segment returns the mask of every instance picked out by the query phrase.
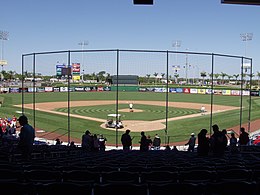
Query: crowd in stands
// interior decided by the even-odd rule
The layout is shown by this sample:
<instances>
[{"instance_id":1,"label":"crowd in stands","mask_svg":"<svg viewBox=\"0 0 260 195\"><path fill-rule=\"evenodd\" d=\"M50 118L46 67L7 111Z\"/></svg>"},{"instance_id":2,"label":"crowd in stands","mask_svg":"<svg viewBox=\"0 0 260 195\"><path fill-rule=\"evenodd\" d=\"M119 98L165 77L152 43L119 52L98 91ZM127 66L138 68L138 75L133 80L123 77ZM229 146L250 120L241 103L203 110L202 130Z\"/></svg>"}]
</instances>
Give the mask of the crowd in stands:
<instances>
[{"instance_id":1,"label":"crowd in stands","mask_svg":"<svg viewBox=\"0 0 260 195\"><path fill-rule=\"evenodd\" d=\"M82 140L81 147L77 147L73 141L68 145L63 145L61 139L56 139L56 144L52 146L46 145L34 145L35 131L32 126L28 124L28 120L26 116L22 115L17 120L21 126L16 144L17 150L7 150L1 141L0 153L2 166L0 170L0 185L2 192L6 193L5 189L7 189L15 194L43 194L62 193L69 192L70 187L76 194L80 189L85 192L80 194L93 194L95 195L107 193L116 194L127 189L134 191L138 194L151 195L160 193L164 194L168 190L173 190L175 194L198 194L202 195L209 194L250 194L259 194L260 190L260 175L259 158L260 150L249 146L249 135L242 126L239 136L232 132L230 138L225 129L220 130L217 124L213 125L213 135L208 135L207 129L202 129L197 135L192 133L186 144L188 147L187 151L179 151L176 146L166 145L164 150L159 135L155 134L153 138L149 135L146 135L144 131L140 132L139 150L132 150L132 141L131 130L127 129L122 135L121 140L123 150L114 150L106 151L106 145L107 139L102 135L92 134L88 129L82 136ZM26 193L16 193L17 189L26 191ZM86 193L86 189L90 189L90 193ZM226 184L229 188L223 188ZM112 189L118 191L112 193Z\"/></svg>"}]
</instances>

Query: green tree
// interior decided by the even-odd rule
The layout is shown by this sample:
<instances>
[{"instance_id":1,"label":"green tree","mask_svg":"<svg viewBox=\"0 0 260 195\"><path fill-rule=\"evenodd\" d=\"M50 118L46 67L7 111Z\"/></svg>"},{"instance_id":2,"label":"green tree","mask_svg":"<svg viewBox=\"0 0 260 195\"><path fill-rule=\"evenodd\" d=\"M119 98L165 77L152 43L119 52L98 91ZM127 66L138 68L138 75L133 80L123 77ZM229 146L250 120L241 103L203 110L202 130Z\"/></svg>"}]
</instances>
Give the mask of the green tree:
<instances>
[{"instance_id":1,"label":"green tree","mask_svg":"<svg viewBox=\"0 0 260 195\"><path fill-rule=\"evenodd\" d=\"M236 86L238 82L237 83L239 75L240 74L234 74L233 77L235 77L236 82Z\"/></svg>"},{"instance_id":2,"label":"green tree","mask_svg":"<svg viewBox=\"0 0 260 195\"><path fill-rule=\"evenodd\" d=\"M206 76L207 76L207 73L204 71L203 70L200 74L200 76L201 76L203 80L202 85L204 85L204 81Z\"/></svg>"},{"instance_id":3,"label":"green tree","mask_svg":"<svg viewBox=\"0 0 260 195\"><path fill-rule=\"evenodd\" d=\"M220 75L222 79L222 84L224 84L224 80L227 75L227 74L223 72L222 71Z\"/></svg>"}]
</instances>

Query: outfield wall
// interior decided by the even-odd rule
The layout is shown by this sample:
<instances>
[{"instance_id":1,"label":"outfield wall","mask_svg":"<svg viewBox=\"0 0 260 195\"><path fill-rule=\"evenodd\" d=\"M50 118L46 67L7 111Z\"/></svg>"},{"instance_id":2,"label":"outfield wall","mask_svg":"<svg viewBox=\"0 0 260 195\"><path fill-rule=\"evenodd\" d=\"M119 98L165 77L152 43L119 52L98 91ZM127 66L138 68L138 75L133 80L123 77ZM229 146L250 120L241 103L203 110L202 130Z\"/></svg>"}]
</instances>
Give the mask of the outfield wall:
<instances>
[{"instance_id":1,"label":"outfield wall","mask_svg":"<svg viewBox=\"0 0 260 195\"><path fill-rule=\"evenodd\" d=\"M149 87L127 86L122 86L118 87L118 88L114 86L110 87L96 86L89 86L85 87L69 87L71 88L65 87L39 87L33 88L34 87L23 88L0 88L0 92L3 93L22 93L22 91L26 93L41 92L68 92L68 89L70 89L70 92L94 92L119 91L128 91L150 92L163 93L167 92L167 89L168 88L162 87ZM260 92L259 90L249 91L251 90L246 90L224 89L216 89L194 88L186 88L188 87L183 88L179 87L177 88L173 88L169 87L168 90L169 93L175 93L196 94L212 94L216 95L235 96L250 96L248 95L255 96L260 96Z\"/></svg>"}]
</instances>

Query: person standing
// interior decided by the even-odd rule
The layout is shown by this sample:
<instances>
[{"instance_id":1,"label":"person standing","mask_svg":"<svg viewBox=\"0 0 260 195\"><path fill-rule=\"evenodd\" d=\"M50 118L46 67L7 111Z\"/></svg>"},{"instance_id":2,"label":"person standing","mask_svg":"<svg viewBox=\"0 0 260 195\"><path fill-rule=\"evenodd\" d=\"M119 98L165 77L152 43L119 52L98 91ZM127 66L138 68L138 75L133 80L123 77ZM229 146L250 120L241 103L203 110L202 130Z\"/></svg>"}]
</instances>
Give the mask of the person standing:
<instances>
[{"instance_id":1,"label":"person standing","mask_svg":"<svg viewBox=\"0 0 260 195\"><path fill-rule=\"evenodd\" d=\"M158 134L155 134L155 136L153 140L153 146L154 150L160 150L161 140Z\"/></svg>"},{"instance_id":2,"label":"person standing","mask_svg":"<svg viewBox=\"0 0 260 195\"><path fill-rule=\"evenodd\" d=\"M149 149L148 141L144 131L142 131L141 134L141 140L139 141L140 145L140 151L148 151Z\"/></svg>"},{"instance_id":3,"label":"person standing","mask_svg":"<svg viewBox=\"0 0 260 195\"><path fill-rule=\"evenodd\" d=\"M188 145L188 150L186 151L190 152L194 152L195 145L196 141L196 138L194 133L191 133L191 136L187 143L184 145Z\"/></svg>"},{"instance_id":4,"label":"person standing","mask_svg":"<svg viewBox=\"0 0 260 195\"><path fill-rule=\"evenodd\" d=\"M237 144L238 142L234 132L231 133L229 148L230 146L230 151L233 152L237 152Z\"/></svg>"},{"instance_id":5,"label":"person standing","mask_svg":"<svg viewBox=\"0 0 260 195\"><path fill-rule=\"evenodd\" d=\"M130 112L133 112L133 103L130 103L129 106Z\"/></svg>"},{"instance_id":6,"label":"person standing","mask_svg":"<svg viewBox=\"0 0 260 195\"><path fill-rule=\"evenodd\" d=\"M105 151L106 147L106 142L107 140L101 133L98 139L99 149L99 151Z\"/></svg>"},{"instance_id":7,"label":"person standing","mask_svg":"<svg viewBox=\"0 0 260 195\"><path fill-rule=\"evenodd\" d=\"M197 151L199 156L208 156L209 148L209 138L205 135L207 135L207 130L205 129L201 129L201 130L198 135L198 146Z\"/></svg>"},{"instance_id":8,"label":"person standing","mask_svg":"<svg viewBox=\"0 0 260 195\"><path fill-rule=\"evenodd\" d=\"M246 146L244 145L248 145L249 141L249 135L246 131L245 133L245 129L246 128L242 127L240 129L239 142L238 140L239 145Z\"/></svg>"},{"instance_id":9,"label":"person standing","mask_svg":"<svg viewBox=\"0 0 260 195\"><path fill-rule=\"evenodd\" d=\"M130 131L128 128L123 135L122 133L121 140L121 142L123 146L123 150L126 151L127 151L131 150L132 144L132 139L130 135Z\"/></svg>"},{"instance_id":10,"label":"person standing","mask_svg":"<svg viewBox=\"0 0 260 195\"><path fill-rule=\"evenodd\" d=\"M83 150L87 151L88 152L92 151L93 149L93 139L89 130L86 130L85 134L82 135L82 143L81 143Z\"/></svg>"},{"instance_id":11,"label":"person standing","mask_svg":"<svg viewBox=\"0 0 260 195\"><path fill-rule=\"evenodd\" d=\"M19 137L18 148L21 150L22 154L22 158L25 160L30 160L31 158L31 154L33 149L33 145L35 137L35 130L32 126L28 124L28 119L25 115L21 115L18 120L20 124L21 128L19 135Z\"/></svg>"}]
</instances>

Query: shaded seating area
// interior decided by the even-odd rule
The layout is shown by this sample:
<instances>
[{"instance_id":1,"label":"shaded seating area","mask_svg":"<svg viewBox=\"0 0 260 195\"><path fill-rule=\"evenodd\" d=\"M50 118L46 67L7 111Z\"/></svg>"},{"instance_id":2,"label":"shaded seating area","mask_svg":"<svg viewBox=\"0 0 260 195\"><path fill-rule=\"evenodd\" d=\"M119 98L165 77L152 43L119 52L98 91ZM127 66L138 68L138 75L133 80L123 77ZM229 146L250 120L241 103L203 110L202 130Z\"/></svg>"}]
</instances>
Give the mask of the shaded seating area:
<instances>
[{"instance_id":1,"label":"shaded seating area","mask_svg":"<svg viewBox=\"0 0 260 195\"><path fill-rule=\"evenodd\" d=\"M260 154L259 148L249 146L242 151L237 153L231 153L227 151L223 156L219 157L212 155L203 157L193 153L182 151L176 152L163 150L142 152L138 150L134 150L127 152L120 150L113 150L102 152L86 152L80 147L73 148L73 152L68 146L56 147L44 146L35 146L34 153L38 153L29 161L23 161L18 154L11 152L6 152L6 148L0 148L0 153L5 157L0 159L0 186L3 192L9 192L15 194L44 194L63 193L90 194L94 195L107 193L118 194L129 192L148 195L159 194L164 194L169 191L173 194L222 194L227 192L234 194L259 194L260 190L260 168L259 164Z\"/></svg>"}]
</instances>

